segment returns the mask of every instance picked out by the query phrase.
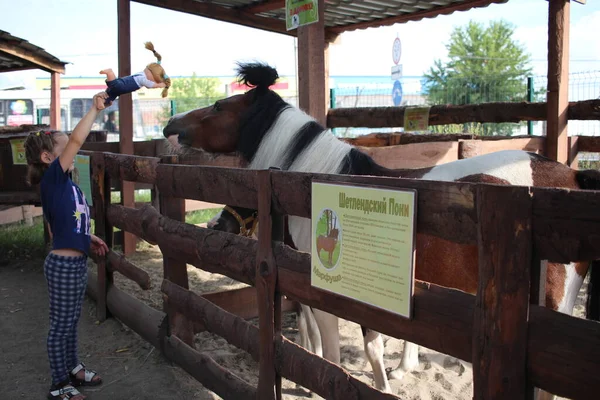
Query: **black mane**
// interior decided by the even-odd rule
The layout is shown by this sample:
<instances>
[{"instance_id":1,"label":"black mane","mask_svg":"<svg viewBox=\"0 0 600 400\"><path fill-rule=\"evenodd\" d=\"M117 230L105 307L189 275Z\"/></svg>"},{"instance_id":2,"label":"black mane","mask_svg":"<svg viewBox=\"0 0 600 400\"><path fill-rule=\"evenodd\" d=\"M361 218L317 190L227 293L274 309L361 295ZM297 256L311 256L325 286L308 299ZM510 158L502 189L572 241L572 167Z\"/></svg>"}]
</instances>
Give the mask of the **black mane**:
<instances>
[{"instance_id":1,"label":"black mane","mask_svg":"<svg viewBox=\"0 0 600 400\"><path fill-rule=\"evenodd\" d=\"M252 63L237 63L238 82L250 87L255 87L261 91L266 90L280 78L276 69L266 64L258 62Z\"/></svg>"},{"instance_id":2,"label":"black mane","mask_svg":"<svg viewBox=\"0 0 600 400\"><path fill-rule=\"evenodd\" d=\"M240 127L240 137L238 143L237 151L249 162L252 160L262 140L280 113L285 109L291 106L286 102L276 93L268 88L279 78L277 71L266 64L255 62L257 63L238 63L239 82L242 82L248 86L255 88L246 94L252 96L252 104L248 110L241 116Z\"/></svg>"}]
</instances>

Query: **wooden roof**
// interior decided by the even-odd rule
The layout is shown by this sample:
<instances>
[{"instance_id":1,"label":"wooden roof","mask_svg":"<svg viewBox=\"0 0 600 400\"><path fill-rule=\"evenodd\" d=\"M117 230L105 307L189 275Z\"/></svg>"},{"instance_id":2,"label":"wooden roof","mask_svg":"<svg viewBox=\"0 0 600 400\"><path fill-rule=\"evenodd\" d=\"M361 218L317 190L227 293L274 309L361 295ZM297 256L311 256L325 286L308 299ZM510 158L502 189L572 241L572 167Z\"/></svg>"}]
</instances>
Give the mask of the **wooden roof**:
<instances>
[{"instance_id":1,"label":"wooden roof","mask_svg":"<svg viewBox=\"0 0 600 400\"><path fill-rule=\"evenodd\" d=\"M11 35L10 33L0 30L0 72L8 72L32 69L41 69L48 72L55 72L64 74L66 62L61 61L57 58L48 53L43 49L23 39Z\"/></svg>"},{"instance_id":2,"label":"wooden roof","mask_svg":"<svg viewBox=\"0 0 600 400\"><path fill-rule=\"evenodd\" d=\"M342 0L325 0L325 40L332 41L342 32L371 27L383 26L435 17L439 15L450 14L456 11L464 11L478 7L484 7L494 3L505 3L509 0L360 0L356 1ZM293 36L297 35L297 29L287 31L285 24L285 0L214 0L210 1L194 0L132 0L140 3L197 15L218 20Z\"/></svg>"}]
</instances>

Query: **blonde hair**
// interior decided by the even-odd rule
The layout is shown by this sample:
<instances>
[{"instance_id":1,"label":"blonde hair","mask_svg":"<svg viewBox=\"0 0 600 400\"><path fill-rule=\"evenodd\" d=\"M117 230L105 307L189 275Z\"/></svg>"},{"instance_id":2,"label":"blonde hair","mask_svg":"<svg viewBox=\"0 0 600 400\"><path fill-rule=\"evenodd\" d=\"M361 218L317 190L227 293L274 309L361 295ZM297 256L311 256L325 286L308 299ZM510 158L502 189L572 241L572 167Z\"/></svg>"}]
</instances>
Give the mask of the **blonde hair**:
<instances>
[{"instance_id":1,"label":"blonde hair","mask_svg":"<svg viewBox=\"0 0 600 400\"><path fill-rule=\"evenodd\" d=\"M39 184L48 165L42 161L41 156L44 151L52 153L56 144L56 137L60 135L66 135L66 133L59 131L37 131L29 134L25 141L24 145L28 167L26 180L27 184L31 186Z\"/></svg>"},{"instance_id":2,"label":"blonde hair","mask_svg":"<svg viewBox=\"0 0 600 400\"><path fill-rule=\"evenodd\" d=\"M158 83L165 83L166 87L162 90L162 96L163 98L167 96L169 87L171 86L171 79L169 78L161 64L162 57L159 53L155 51L154 46L151 42L145 42L145 48L153 52L154 56L157 58L157 62L148 64L146 67L151 73L154 79Z\"/></svg>"}]
</instances>

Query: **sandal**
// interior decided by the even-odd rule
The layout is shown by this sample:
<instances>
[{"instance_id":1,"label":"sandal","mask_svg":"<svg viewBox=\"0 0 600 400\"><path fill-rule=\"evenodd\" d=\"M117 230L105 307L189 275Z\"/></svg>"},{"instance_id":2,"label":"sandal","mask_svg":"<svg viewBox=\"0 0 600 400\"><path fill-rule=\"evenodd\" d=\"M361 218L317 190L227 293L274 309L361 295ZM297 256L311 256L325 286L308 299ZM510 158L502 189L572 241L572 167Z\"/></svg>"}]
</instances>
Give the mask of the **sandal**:
<instances>
[{"instance_id":1,"label":"sandal","mask_svg":"<svg viewBox=\"0 0 600 400\"><path fill-rule=\"evenodd\" d=\"M97 376L97 372L95 371L86 369L84 363L79 363L69 374L71 379L71 383L75 386L96 386L102 384L102 380L103 379L99 378L95 380L93 378ZM80 379L75 375L82 370L84 370L84 379Z\"/></svg>"},{"instance_id":2,"label":"sandal","mask_svg":"<svg viewBox=\"0 0 600 400\"><path fill-rule=\"evenodd\" d=\"M80 392L74 387L70 383L66 383L63 387L57 386L52 386L50 391L47 396L47 399L52 400L67 400L79 396L82 398L84 398L81 392Z\"/></svg>"}]
</instances>

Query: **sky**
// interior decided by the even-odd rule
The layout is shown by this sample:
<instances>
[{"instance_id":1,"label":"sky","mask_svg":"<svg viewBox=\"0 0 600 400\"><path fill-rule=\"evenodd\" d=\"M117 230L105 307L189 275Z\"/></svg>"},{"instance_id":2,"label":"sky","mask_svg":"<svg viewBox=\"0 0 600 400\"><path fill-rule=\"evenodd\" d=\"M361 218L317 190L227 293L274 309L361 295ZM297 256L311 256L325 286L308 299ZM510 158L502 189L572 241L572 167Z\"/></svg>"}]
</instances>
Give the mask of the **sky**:
<instances>
[{"instance_id":1,"label":"sky","mask_svg":"<svg viewBox=\"0 0 600 400\"><path fill-rule=\"evenodd\" d=\"M471 19L486 24L492 20L503 19L516 26L515 37L531 55L534 75L547 75L547 30L548 2L544 0L510 0L509 2L419 21L343 33L335 44L330 47L330 76L389 76L392 65L392 46L395 38L400 37L402 44L401 62L404 76L420 76L427 71L436 59L445 59L447 52L445 47L453 27L466 25ZM188 76L195 72L199 76L233 76L236 61L260 60L276 67L281 76L295 75L296 56L295 39L285 35L268 32L131 2L131 24L132 72L142 70L147 63L153 61L153 55L144 48L144 41L152 41L163 57L163 65L170 76ZM0 0L2 14L0 29L8 32L43 48L51 54L68 63L65 76L101 76L97 73L104 68L118 69L117 54L117 0L22 0L8 4L9 0ZM571 1L570 72L600 70L600 35L594 34L600 25L600 1L589 0L585 6ZM33 87L36 77L49 77L48 73L35 70L0 74L0 87L18 86Z\"/></svg>"}]
</instances>

